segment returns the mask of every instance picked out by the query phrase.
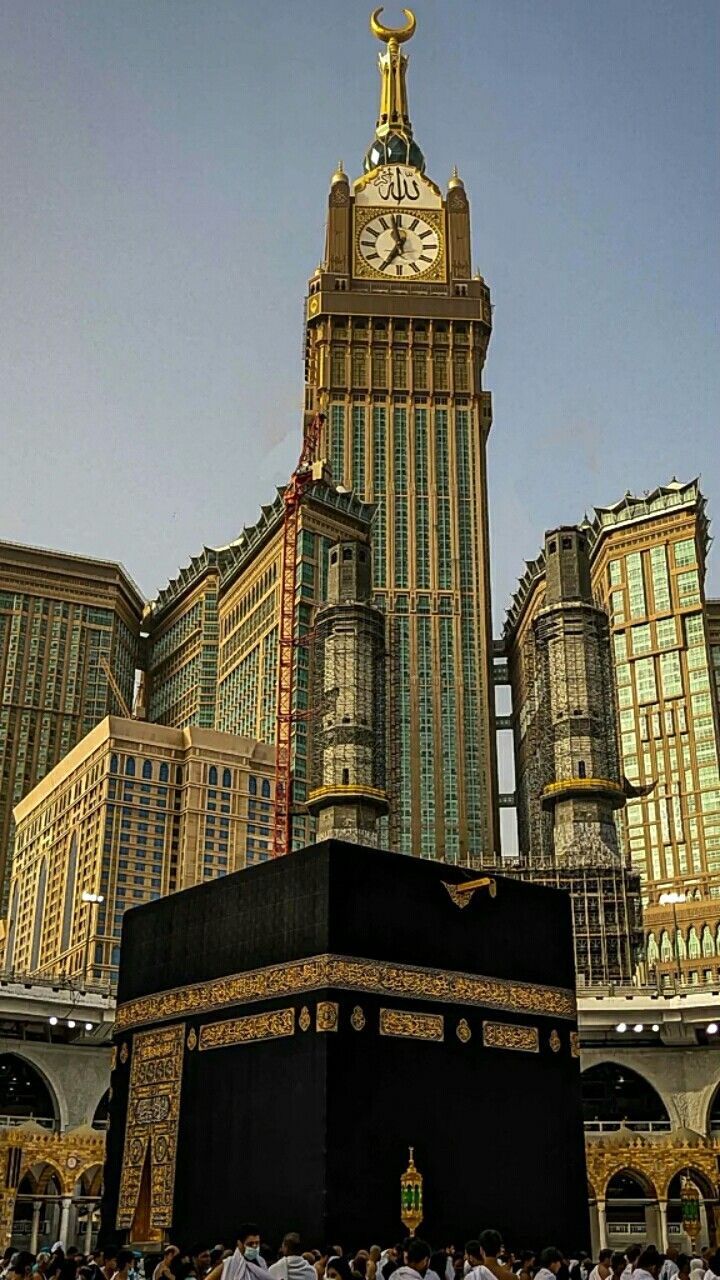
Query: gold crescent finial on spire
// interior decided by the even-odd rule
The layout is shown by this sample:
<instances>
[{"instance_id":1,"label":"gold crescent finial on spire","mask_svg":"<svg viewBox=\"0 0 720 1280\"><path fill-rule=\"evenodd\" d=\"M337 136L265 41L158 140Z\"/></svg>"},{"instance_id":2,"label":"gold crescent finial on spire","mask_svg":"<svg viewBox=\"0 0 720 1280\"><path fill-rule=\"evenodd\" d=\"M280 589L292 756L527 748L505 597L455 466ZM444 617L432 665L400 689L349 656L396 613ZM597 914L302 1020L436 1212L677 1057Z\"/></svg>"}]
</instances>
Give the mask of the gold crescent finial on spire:
<instances>
[{"instance_id":1,"label":"gold crescent finial on spire","mask_svg":"<svg viewBox=\"0 0 720 1280\"><path fill-rule=\"evenodd\" d=\"M413 35L416 28L416 19L414 13L408 8L402 9L408 22L404 28L389 28L379 22L379 16L383 11L383 6L374 10L370 18L370 27L374 36L385 43L392 41L399 43L407 42Z\"/></svg>"}]
</instances>

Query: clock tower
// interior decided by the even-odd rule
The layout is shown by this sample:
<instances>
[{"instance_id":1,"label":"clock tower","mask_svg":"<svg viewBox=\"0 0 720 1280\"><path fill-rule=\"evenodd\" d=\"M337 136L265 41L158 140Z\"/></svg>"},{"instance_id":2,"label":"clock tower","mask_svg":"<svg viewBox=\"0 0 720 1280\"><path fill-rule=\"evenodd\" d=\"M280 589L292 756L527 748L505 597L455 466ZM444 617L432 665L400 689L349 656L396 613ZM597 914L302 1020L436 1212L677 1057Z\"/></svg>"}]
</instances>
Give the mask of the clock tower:
<instances>
[{"instance_id":1,"label":"clock tower","mask_svg":"<svg viewBox=\"0 0 720 1280\"><path fill-rule=\"evenodd\" d=\"M352 182L340 165L331 180L324 261L310 280L306 306L306 411L327 414L325 451L335 480L377 506L373 532L374 598L387 619L389 846L402 852L457 861L493 862L499 851L487 511L486 442L491 423L491 398L482 388L482 374L491 328L490 294L483 278L471 272L470 211L463 183L455 170L445 192L426 175L424 157L414 137L408 110L404 43L415 33L415 16L406 8L406 26L392 29L379 22L380 8L371 17L371 30L385 47L379 58L381 82L380 112L361 176Z\"/></svg>"}]
</instances>

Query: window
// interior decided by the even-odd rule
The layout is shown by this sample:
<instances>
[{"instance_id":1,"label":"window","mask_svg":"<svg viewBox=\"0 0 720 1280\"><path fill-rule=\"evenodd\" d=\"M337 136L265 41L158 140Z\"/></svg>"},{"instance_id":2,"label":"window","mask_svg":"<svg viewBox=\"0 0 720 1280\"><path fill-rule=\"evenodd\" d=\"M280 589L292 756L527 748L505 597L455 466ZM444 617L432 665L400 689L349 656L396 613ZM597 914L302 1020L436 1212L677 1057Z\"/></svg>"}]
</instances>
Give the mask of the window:
<instances>
[{"instance_id":1,"label":"window","mask_svg":"<svg viewBox=\"0 0 720 1280\"><path fill-rule=\"evenodd\" d=\"M125 772L126 776L135 776L135 761L133 757L128 757L126 761L125 768Z\"/></svg>"},{"instance_id":2,"label":"window","mask_svg":"<svg viewBox=\"0 0 720 1280\"><path fill-rule=\"evenodd\" d=\"M230 768L225 768L223 772L223 788L230 788L232 785L232 774Z\"/></svg>"},{"instance_id":3,"label":"window","mask_svg":"<svg viewBox=\"0 0 720 1280\"><path fill-rule=\"evenodd\" d=\"M111 755L110 770L111 773L117 773L118 769L118 758L116 754Z\"/></svg>"},{"instance_id":4,"label":"window","mask_svg":"<svg viewBox=\"0 0 720 1280\"><path fill-rule=\"evenodd\" d=\"M633 650L633 654L642 654L650 651L651 647L651 631L649 623L632 627L631 632Z\"/></svg>"},{"instance_id":5,"label":"window","mask_svg":"<svg viewBox=\"0 0 720 1280\"><path fill-rule=\"evenodd\" d=\"M673 647L677 642L677 630L675 618L669 618L657 622L656 626L657 640L657 644L659 648L666 648Z\"/></svg>"},{"instance_id":6,"label":"window","mask_svg":"<svg viewBox=\"0 0 720 1280\"><path fill-rule=\"evenodd\" d=\"M678 575L676 580L679 599L681 605L699 603L700 599L699 582L697 570L692 570Z\"/></svg>"},{"instance_id":7,"label":"window","mask_svg":"<svg viewBox=\"0 0 720 1280\"><path fill-rule=\"evenodd\" d=\"M681 696L683 692L682 676L680 664L680 657L677 650L660 654L660 670L662 683L663 695L666 698Z\"/></svg>"},{"instance_id":8,"label":"window","mask_svg":"<svg viewBox=\"0 0 720 1280\"><path fill-rule=\"evenodd\" d=\"M642 564L642 558L640 553L631 553L626 558L627 583L628 585L630 617L645 617L646 609Z\"/></svg>"},{"instance_id":9,"label":"window","mask_svg":"<svg viewBox=\"0 0 720 1280\"><path fill-rule=\"evenodd\" d=\"M208 782L210 786L216 786L218 781L218 774L216 766L211 766L209 770L208 777Z\"/></svg>"},{"instance_id":10,"label":"window","mask_svg":"<svg viewBox=\"0 0 720 1280\"><path fill-rule=\"evenodd\" d=\"M619 585L621 582L621 562L618 560L612 560L609 565L609 579L610 585Z\"/></svg>"},{"instance_id":11,"label":"window","mask_svg":"<svg viewBox=\"0 0 720 1280\"><path fill-rule=\"evenodd\" d=\"M689 958L694 959L699 957L701 953L700 943L695 926L693 925L690 929L688 941L688 952Z\"/></svg>"},{"instance_id":12,"label":"window","mask_svg":"<svg viewBox=\"0 0 720 1280\"><path fill-rule=\"evenodd\" d=\"M257 779L254 775L250 775L248 781L248 786L249 794L253 795L257 795Z\"/></svg>"},{"instance_id":13,"label":"window","mask_svg":"<svg viewBox=\"0 0 720 1280\"><path fill-rule=\"evenodd\" d=\"M657 698L654 663L654 658L640 658L635 664L635 673L637 698L640 703L656 702Z\"/></svg>"},{"instance_id":14,"label":"window","mask_svg":"<svg viewBox=\"0 0 720 1280\"><path fill-rule=\"evenodd\" d=\"M152 779L152 765L151 761L147 760L143 762L142 769L142 775L143 779Z\"/></svg>"},{"instance_id":15,"label":"window","mask_svg":"<svg viewBox=\"0 0 720 1280\"><path fill-rule=\"evenodd\" d=\"M652 548L650 552L650 566L655 607L656 612L662 612L670 609L671 605L666 552L664 545Z\"/></svg>"},{"instance_id":16,"label":"window","mask_svg":"<svg viewBox=\"0 0 720 1280\"><path fill-rule=\"evenodd\" d=\"M159 770L159 778L160 782L167 782L169 775L168 763L161 763Z\"/></svg>"},{"instance_id":17,"label":"window","mask_svg":"<svg viewBox=\"0 0 720 1280\"><path fill-rule=\"evenodd\" d=\"M261 795L265 798L269 798L271 793L270 784L269 779L263 779L261 787Z\"/></svg>"},{"instance_id":18,"label":"window","mask_svg":"<svg viewBox=\"0 0 720 1280\"><path fill-rule=\"evenodd\" d=\"M688 539L675 543L673 548L675 564L679 567L690 565L695 565L697 562L695 546L693 539Z\"/></svg>"}]
</instances>

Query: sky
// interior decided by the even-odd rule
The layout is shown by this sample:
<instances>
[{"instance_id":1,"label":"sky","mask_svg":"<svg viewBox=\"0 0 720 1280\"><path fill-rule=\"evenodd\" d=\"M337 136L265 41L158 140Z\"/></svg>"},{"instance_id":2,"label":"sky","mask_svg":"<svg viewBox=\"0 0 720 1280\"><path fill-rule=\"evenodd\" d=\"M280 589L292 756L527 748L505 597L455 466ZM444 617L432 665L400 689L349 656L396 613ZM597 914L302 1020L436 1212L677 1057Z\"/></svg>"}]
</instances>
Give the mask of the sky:
<instances>
[{"instance_id":1,"label":"sky","mask_svg":"<svg viewBox=\"0 0 720 1280\"><path fill-rule=\"evenodd\" d=\"M308 278L321 258L329 178L339 160L356 177L377 115L379 80L366 0L273 0L3 0L0 16L0 173L0 538L120 560L149 596L202 548L228 542L286 480L297 459L301 429L303 300ZM474 263L491 286L495 311L485 382L495 398L488 467L496 629L525 560L537 554L545 528L579 519L585 511L668 481L700 476L711 514L720 512L718 306L720 275L717 223L720 191L720 6L713 0L416 0L417 33L409 47L409 108L430 175L443 185L457 163L471 201ZM711 556L709 588L720 594L720 569ZM400 7L388 5L383 19L400 22Z\"/></svg>"}]
</instances>

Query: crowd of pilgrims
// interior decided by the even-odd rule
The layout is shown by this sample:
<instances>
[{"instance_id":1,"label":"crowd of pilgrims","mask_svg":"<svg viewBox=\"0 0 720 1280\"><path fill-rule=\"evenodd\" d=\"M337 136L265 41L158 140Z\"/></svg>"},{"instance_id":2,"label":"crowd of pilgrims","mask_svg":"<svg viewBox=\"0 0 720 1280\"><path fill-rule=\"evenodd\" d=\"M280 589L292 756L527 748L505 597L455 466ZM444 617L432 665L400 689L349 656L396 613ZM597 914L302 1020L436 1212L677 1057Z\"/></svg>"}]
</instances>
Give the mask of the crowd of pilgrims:
<instances>
[{"instance_id":1,"label":"crowd of pilgrims","mask_svg":"<svg viewBox=\"0 0 720 1280\"><path fill-rule=\"evenodd\" d=\"M571 1257L555 1245L538 1250L526 1249L517 1254L506 1248L498 1231L487 1229L460 1249L451 1244L437 1251L417 1236L383 1249L376 1245L347 1255L340 1243L320 1249L305 1249L298 1233L290 1232L284 1237L279 1253L263 1243L258 1226L249 1222L238 1229L234 1247L197 1245L185 1250L169 1243L160 1255L144 1255L129 1248L99 1250L86 1257L73 1247L64 1251L61 1241L36 1256L24 1250L6 1249L0 1269L0 1280L636 1280L720 1280L720 1252L705 1248L691 1255L670 1244L664 1254L653 1244L629 1246L624 1252L602 1249L596 1262L584 1250Z\"/></svg>"}]
</instances>

